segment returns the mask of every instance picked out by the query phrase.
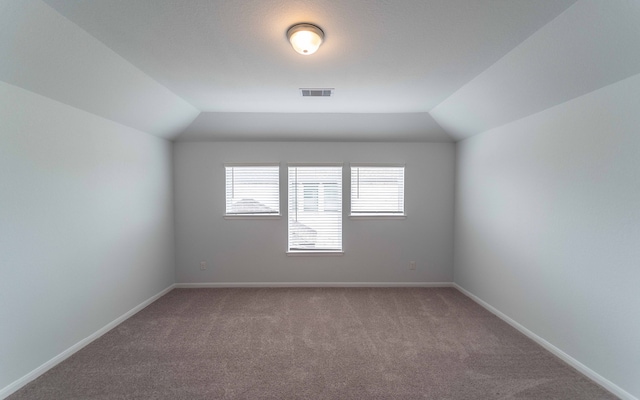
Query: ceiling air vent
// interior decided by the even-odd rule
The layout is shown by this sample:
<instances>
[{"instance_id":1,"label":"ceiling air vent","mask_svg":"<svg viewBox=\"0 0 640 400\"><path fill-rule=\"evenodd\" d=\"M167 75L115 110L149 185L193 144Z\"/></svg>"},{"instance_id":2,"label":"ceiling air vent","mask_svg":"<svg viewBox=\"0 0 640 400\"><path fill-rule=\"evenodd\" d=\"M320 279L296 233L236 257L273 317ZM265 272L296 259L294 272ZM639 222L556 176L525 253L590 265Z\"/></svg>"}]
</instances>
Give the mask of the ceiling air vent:
<instances>
[{"instance_id":1,"label":"ceiling air vent","mask_svg":"<svg viewBox=\"0 0 640 400\"><path fill-rule=\"evenodd\" d=\"M301 88L300 90L302 94L303 97L331 97L333 93L334 89L332 88Z\"/></svg>"}]
</instances>

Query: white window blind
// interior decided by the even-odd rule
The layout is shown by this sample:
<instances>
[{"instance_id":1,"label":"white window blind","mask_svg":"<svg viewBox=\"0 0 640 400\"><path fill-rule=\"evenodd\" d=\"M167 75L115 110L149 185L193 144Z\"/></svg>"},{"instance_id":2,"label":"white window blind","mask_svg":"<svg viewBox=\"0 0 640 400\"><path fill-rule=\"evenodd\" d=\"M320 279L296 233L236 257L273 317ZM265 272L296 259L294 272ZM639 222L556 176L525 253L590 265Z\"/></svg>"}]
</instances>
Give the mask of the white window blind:
<instances>
[{"instance_id":1,"label":"white window blind","mask_svg":"<svg viewBox=\"0 0 640 400\"><path fill-rule=\"evenodd\" d=\"M404 216L404 166L360 165L351 164L351 216Z\"/></svg>"},{"instance_id":2,"label":"white window blind","mask_svg":"<svg viewBox=\"0 0 640 400\"><path fill-rule=\"evenodd\" d=\"M279 200L279 165L229 165L225 165L226 187L226 215L231 216L261 216L280 215Z\"/></svg>"},{"instance_id":3,"label":"white window blind","mask_svg":"<svg viewBox=\"0 0 640 400\"><path fill-rule=\"evenodd\" d=\"M289 182L288 187L288 248L290 252L314 252L342 252L342 166L337 165L325 166L300 166L290 165L288 171Z\"/></svg>"}]
</instances>

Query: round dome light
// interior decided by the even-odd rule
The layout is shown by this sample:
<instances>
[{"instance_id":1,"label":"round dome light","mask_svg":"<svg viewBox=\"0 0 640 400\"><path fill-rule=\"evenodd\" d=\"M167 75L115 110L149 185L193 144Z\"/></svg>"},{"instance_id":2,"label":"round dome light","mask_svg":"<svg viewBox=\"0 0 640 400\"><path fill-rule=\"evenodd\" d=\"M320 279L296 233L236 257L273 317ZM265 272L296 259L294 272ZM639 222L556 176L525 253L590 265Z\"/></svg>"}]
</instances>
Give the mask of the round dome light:
<instances>
[{"instance_id":1,"label":"round dome light","mask_svg":"<svg viewBox=\"0 0 640 400\"><path fill-rule=\"evenodd\" d=\"M324 38L324 32L318 27L314 25L306 23L298 24L291 27L287 32L287 36L294 50L300 54L305 55L310 55L316 52L322 43Z\"/></svg>"}]
</instances>

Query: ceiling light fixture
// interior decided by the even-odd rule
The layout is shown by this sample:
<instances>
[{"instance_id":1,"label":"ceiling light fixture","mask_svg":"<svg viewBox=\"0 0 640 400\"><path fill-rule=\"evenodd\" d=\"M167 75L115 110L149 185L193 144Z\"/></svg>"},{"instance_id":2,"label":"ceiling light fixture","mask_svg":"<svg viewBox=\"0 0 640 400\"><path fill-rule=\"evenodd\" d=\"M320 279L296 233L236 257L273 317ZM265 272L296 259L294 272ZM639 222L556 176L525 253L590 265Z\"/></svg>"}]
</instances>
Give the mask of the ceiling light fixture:
<instances>
[{"instance_id":1,"label":"ceiling light fixture","mask_svg":"<svg viewBox=\"0 0 640 400\"><path fill-rule=\"evenodd\" d=\"M319 27L312 24L302 23L291 26L287 32L287 36L294 50L300 54L305 55L310 55L316 52L322 43L324 38L324 32Z\"/></svg>"}]
</instances>

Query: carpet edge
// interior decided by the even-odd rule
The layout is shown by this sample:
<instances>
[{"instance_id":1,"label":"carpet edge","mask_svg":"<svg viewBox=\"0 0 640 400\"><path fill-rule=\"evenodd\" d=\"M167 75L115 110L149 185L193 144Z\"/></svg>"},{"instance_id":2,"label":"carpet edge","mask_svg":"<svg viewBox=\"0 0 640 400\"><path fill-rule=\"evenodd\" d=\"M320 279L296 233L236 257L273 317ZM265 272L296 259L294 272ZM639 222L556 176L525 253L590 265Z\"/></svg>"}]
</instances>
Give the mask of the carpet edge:
<instances>
[{"instance_id":1,"label":"carpet edge","mask_svg":"<svg viewBox=\"0 0 640 400\"><path fill-rule=\"evenodd\" d=\"M306 288L321 287L453 287L454 282L207 282L203 283L176 283L175 288L269 288L285 288L289 287L293 288L300 287Z\"/></svg>"},{"instance_id":2,"label":"carpet edge","mask_svg":"<svg viewBox=\"0 0 640 400\"><path fill-rule=\"evenodd\" d=\"M175 283L171 285L139 304L122 315L104 326L92 334L73 345L62 352L25 375L6 386L0 389L0 399L4 399L11 395L32 381L36 379L80 350L138 312L175 288Z\"/></svg>"},{"instance_id":3,"label":"carpet edge","mask_svg":"<svg viewBox=\"0 0 640 400\"><path fill-rule=\"evenodd\" d=\"M591 369L560 349L516 321L491 305L458 284L454 282L452 286L478 304L538 344L591 380L622 400L639 400L637 398L617 385Z\"/></svg>"}]
</instances>

